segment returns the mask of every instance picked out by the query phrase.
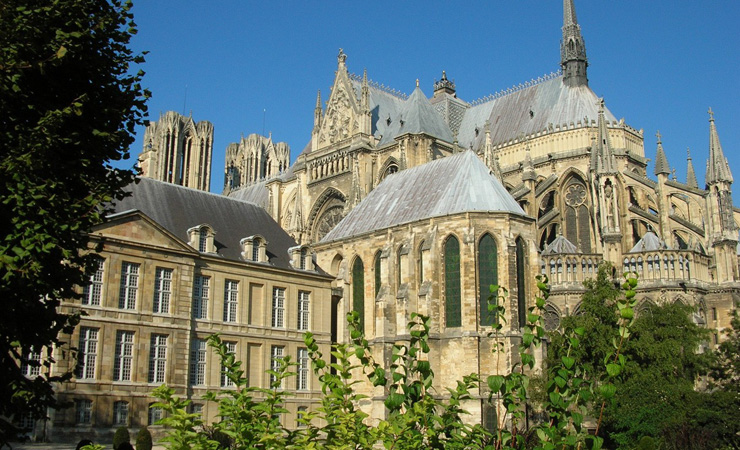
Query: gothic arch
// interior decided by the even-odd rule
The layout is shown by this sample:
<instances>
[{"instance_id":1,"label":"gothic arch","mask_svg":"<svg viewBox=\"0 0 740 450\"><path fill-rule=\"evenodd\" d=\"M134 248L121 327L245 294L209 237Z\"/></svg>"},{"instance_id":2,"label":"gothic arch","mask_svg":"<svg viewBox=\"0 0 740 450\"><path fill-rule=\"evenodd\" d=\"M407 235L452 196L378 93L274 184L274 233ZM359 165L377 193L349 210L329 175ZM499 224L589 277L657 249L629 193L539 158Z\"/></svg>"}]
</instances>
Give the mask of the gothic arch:
<instances>
[{"instance_id":1,"label":"gothic arch","mask_svg":"<svg viewBox=\"0 0 740 450\"><path fill-rule=\"evenodd\" d=\"M460 240L453 232L445 237L443 241L443 268L444 292L445 328L458 327L462 326L462 296L461 275Z\"/></svg>"},{"instance_id":2,"label":"gothic arch","mask_svg":"<svg viewBox=\"0 0 740 450\"><path fill-rule=\"evenodd\" d=\"M481 325L493 325L496 321L497 315L488 310L488 300L491 295L490 286L498 284L498 274L499 256L497 240L493 237L492 233L486 232L481 235L477 242L476 255L477 265L479 316ZM493 301L498 300L494 297Z\"/></svg>"},{"instance_id":3,"label":"gothic arch","mask_svg":"<svg viewBox=\"0 0 740 450\"><path fill-rule=\"evenodd\" d=\"M376 185L383 181L387 176L400 170L400 164L396 158L390 155L385 161L378 172L378 175L376 181ZM392 169L395 168L395 170Z\"/></svg>"},{"instance_id":4,"label":"gothic arch","mask_svg":"<svg viewBox=\"0 0 740 450\"><path fill-rule=\"evenodd\" d=\"M562 314L558 307L552 303L548 301L545 305L543 313L544 326L546 331L551 331L559 329L561 321Z\"/></svg>"},{"instance_id":5,"label":"gothic arch","mask_svg":"<svg viewBox=\"0 0 740 450\"><path fill-rule=\"evenodd\" d=\"M560 186L561 193L560 202L563 231L563 236L584 252L590 252L594 241L591 213L593 207L590 196L591 187L586 178L579 175L579 171L572 169L562 178Z\"/></svg>"},{"instance_id":6,"label":"gothic arch","mask_svg":"<svg viewBox=\"0 0 740 450\"><path fill-rule=\"evenodd\" d=\"M329 231L344 217L345 213L346 198L345 195L335 188L329 187L320 194L315 201L308 218L308 227L314 242L318 242Z\"/></svg>"},{"instance_id":7,"label":"gothic arch","mask_svg":"<svg viewBox=\"0 0 740 450\"><path fill-rule=\"evenodd\" d=\"M352 300L352 311L358 312L360 329L366 332L364 327L365 321L365 271L362 259L357 255L354 259L351 268L351 278Z\"/></svg>"}]
</instances>

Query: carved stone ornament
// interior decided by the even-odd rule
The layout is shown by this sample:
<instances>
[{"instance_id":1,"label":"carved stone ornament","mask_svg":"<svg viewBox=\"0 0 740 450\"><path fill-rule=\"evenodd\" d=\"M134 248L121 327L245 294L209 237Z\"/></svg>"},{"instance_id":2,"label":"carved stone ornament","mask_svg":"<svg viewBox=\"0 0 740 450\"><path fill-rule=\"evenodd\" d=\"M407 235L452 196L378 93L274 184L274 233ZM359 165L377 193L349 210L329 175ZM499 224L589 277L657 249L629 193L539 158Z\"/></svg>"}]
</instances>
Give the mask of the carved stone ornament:
<instances>
[{"instance_id":1,"label":"carved stone ornament","mask_svg":"<svg viewBox=\"0 0 740 450\"><path fill-rule=\"evenodd\" d=\"M585 187L581 184L573 184L568 186L566 190L565 199L567 205L573 207L578 207L584 203L587 197L587 193Z\"/></svg>"},{"instance_id":2,"label":"carved stone ornament","mask_svg":"<svg viewBox=\"0 0 740 450\"><path fill-rule=\"evenodd\" d=\"M318 221L317 230L317 240L320 240L342 220L344 216L344 208L341 206L333 206L323 213Z\"/></svg>"},{"instance_id":3,"label":"carved stone ornament","mask_svg":"<svg viewBox=\"0 0 740 450\"><path fill-rule=\"evenodd\" d=\"M352 123L352 119L350 113L351 107L351 103L347 93L344 89L337 89L334 94L331 102L328 108L327 116L325 120L327 133L331 144L349 137L350 128Z\"/></svg>"}]
</instances>

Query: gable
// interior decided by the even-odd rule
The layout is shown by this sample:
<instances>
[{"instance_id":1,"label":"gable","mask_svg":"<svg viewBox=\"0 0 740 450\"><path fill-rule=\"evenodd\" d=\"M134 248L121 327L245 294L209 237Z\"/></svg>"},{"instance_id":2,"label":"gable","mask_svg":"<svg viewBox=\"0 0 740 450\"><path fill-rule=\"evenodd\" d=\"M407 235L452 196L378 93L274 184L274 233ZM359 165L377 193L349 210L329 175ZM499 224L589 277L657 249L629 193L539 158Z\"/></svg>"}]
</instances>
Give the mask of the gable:
<instances>
[{"instance_id":1,"label":"gable","mask_svg":"<svg viewBox=\"0 0 740 450\"><path fill-rule=\"evenodd\" d=\"M92 235L107 238L112 238L150 246L179 251L195 252L195 250L186 243L172 234L142 213L136 211L132 211L120 215L112 216L109 221L95 228Z\"/></svg>"}]
</instances>

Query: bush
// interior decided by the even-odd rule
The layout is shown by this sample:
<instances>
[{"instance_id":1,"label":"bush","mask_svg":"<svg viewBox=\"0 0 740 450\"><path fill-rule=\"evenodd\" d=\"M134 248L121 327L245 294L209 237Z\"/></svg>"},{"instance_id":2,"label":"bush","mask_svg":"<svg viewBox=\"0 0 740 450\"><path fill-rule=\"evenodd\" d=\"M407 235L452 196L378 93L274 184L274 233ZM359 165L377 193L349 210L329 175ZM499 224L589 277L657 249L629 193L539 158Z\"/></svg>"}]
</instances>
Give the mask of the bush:
<instances>
[{"instance_id":1,"label":"bush","mask_svg":"<svg viewBox=\"0 0 740 450\"><path fill-rule=\"evenodd\" d=\"M153 445L152 441L152 437L147 427L143 427L137 434L136 441L136 450L151 450Z\"/></svg>"},{"instance_id":2,"label":"bush","mask_svg":"<svg viewBox=\"0 0 740 450\"><path fill-rule=\"evenodd\" d=\"M648 436L643 436L639 441L637 449L640 450L653 450L656 448L654 439L652 437Z\"/></svg>"},{"instance_id":3,"label":"bush","mask_svg":"<svg viewBox=\"0 0 740 450\"><path fill-rule=\"evenodd\" d=\"M119 446L124 443L130 443L130 435L128 429L125 427L119 427L115 432L113 439L113 449L118 450Z\"/></svg>"}]
</instances>

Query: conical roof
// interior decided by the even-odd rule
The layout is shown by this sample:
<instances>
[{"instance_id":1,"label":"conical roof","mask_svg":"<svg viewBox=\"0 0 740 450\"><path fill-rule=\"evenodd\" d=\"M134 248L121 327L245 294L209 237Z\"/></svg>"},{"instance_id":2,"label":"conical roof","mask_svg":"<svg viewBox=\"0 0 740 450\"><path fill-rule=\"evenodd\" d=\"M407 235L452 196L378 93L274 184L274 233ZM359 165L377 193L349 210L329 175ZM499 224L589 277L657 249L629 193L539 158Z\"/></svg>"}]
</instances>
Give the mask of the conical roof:
<instances>
[{"instance_id":1,"label":"conical roof","mask_svg":"<svg viewBox=\"0 0 740 450\"><path fill-rule=\"evenodd\" d=\"M708 184L720 181L732 183L733 179L728 162L723 153L714 120L714 115L711 109L709 110L710 118L710 140L709 159L707 164L706 183Z\"/></svg>"},{"instance_id":2,"label":"conical roof","mask_svg":"<svg viewBox=\"0 0 740 450\"><path fill-rule=\"evenodd\" d=\"M636 244L628 253L635 253L649 251L655 251L665 249L669 249L671 248L664 243L654 232L648 230Z\"/></svg>"},{"instance_id":3,"label":"conical roof","mask_svg":"<svg viewBox=\"0 0 740 450\"><path fill-rule=\"evenodd\" d=\"M458 213L479 211L486 212L502 212L525 216L524 212L515 200L471 150L430 162L389 176L381 183L332 230L321 241L329 242L424 219Z\"/></svg>"},{"instance_id":4,"label":"conical roof","mask_svg":"<svg viewBox=\"0 0 740 450\"><path fill-rule=\"evenodd\" d=\"M560 233L553 242L548 245L542 252L542 255L561 254L569 254L580 253L575 245L567 239Z\"/></svg>"}]
</instances>

